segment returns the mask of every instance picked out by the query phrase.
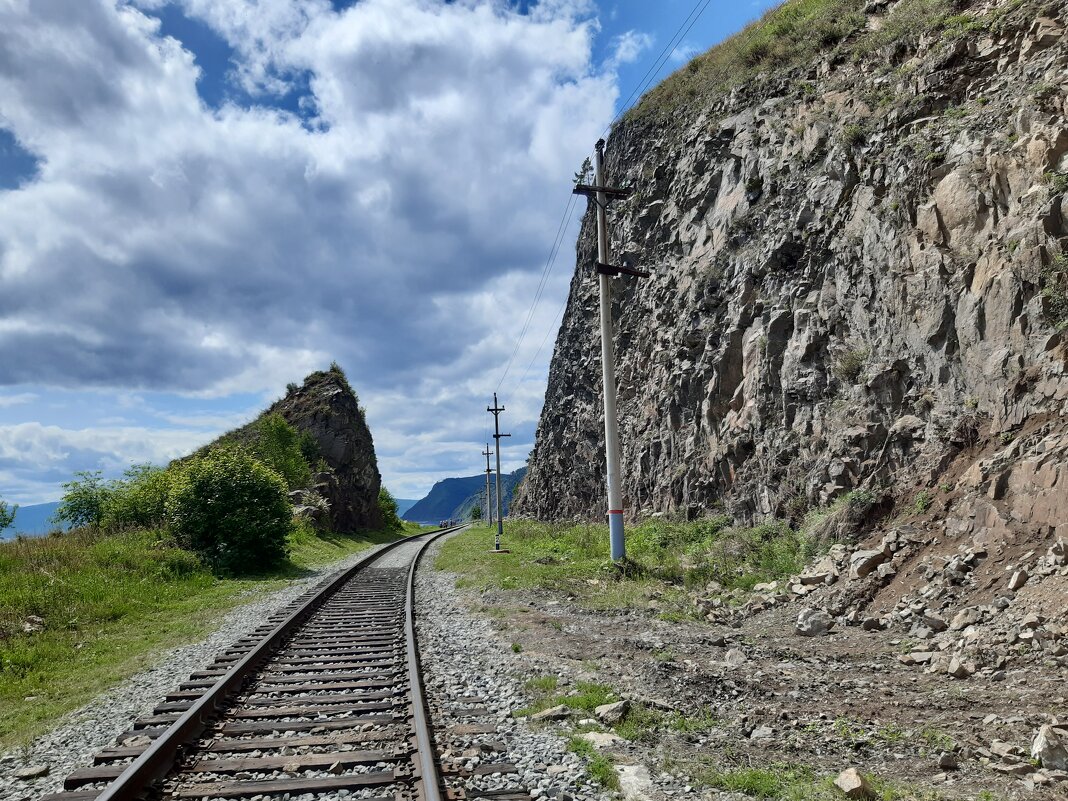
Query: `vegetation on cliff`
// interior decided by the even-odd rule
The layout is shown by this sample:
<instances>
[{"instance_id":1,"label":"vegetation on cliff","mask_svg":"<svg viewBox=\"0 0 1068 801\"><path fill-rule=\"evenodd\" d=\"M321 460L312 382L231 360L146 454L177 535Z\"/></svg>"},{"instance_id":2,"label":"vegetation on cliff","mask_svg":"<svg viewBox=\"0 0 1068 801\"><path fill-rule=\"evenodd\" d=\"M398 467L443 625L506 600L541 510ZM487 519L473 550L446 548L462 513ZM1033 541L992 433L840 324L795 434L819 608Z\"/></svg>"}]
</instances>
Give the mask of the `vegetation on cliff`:
<instances>
[{"instance_id":1,"label":"vegetation on cliff","mask_svg":"<svg viewBox=\"0 0 1068 801\"><path fill-rule=\"evenodd\" d=\"M996 14L983 16L962 12L957 0L904 0L894 5L878 27L870 27L864 0L788 0L737 34L693 59L647 93L626 116L629 121L637 121L699 107L762 74L779 73L824 58L843 63L864 61L873 51L885 49L890 57L885 63L886 70L896 65L895 60L913 48L921 36L929 34L953 38L997 24L1001 18L1022 4L1022 0L1007 2Z\"/></svg>"}]
</instances>

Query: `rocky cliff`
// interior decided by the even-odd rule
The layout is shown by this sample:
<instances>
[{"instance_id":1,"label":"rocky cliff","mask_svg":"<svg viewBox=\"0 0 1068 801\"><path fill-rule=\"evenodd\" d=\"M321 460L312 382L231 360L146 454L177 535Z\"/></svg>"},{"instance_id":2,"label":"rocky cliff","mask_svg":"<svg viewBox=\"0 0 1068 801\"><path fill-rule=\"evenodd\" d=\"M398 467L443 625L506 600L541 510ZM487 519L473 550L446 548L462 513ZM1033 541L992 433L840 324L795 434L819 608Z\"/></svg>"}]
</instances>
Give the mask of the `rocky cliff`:
<instances>
[{"instance_id":1,"label":"rocky cliff","mask_svg":"<svg viewBox=\"0 0 1068 801\"><path fill-rule=\"evenodd\" d=\"M695 517L722 505L743 522L772 516L792 519L861 487L884 501L878 508L937 512L943 529L957 534L1068 535L1068 299L1065 252L1068 244L1068 49L1065 4L1019 0L999 2L826 2L838 27L807 31L819 46L803 60L775 50L781 37L800 44L807 32L789 34L789 10L821 4L788 4L746 33L684 69L613 130L607 146L608 183L634 187L634 196L610 210L612 262L647 267L650 279L619 278L612 281L626 511L631 517L659 512ZM514 511L542 518L602 518L605 509L594 218L588 212L577 248L577 266L556 346L529 476L517 492ZM689 78L732 62L744 67L747 80L705 91Z\"/></svg>"},{"instance_id":2,"label":"rocky cliff","mask_svg":"<svg viewBox=\"0 0 1068 801\"><path fill-rule=\"evenodd\" d=\"M311 435L318 445L319 452L328 469L317 476L317 489L329 501L332 529L341 532L378 528L383 524L377 502L381 483L372 436L354 392L340 369L332 368L308 376L301 387L290 386L286 396L266 411L279 413L297 430Z\"/></svg>"},{"instance_id":3,"label":"rocky cliff","mask_svg":"<svg viewBox=\"0 0 1068 801\"><path fill-rule=\"evenodd\" d=\"M313 488L329 503L331 528L339 533L378 528L383 524L377 502L381 481L372 437L355 393L340 368L333 366L328 370L311 373L301 386L290 384L284 397L273 404L255 421L224 436L223 440L242 441L253 435L258 420L268 415L279 414L296 430L310 435L317 447L315 458L322 458L321 470L313 475Z\"/></svg>"}]
</instances>

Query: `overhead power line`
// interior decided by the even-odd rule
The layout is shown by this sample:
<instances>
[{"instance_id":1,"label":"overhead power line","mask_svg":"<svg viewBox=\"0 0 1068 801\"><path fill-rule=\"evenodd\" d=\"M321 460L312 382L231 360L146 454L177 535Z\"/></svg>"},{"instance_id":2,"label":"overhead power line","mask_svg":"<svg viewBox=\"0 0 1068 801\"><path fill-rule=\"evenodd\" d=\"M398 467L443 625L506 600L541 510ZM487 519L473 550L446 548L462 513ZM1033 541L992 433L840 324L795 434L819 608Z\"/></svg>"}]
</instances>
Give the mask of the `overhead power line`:
<instances>
[{"instance_id":1,"label":"overhead power line","mask_svg":"<svg viewBox=\"0 0 1068 801\"><path fill-rule=\"evenodd\" d=\"M543 294L557 257L569 224L573 214L575 203L574 195L571 195L560 221L554 243L542 272L540 281L528 311L523 327L514 347L505 369L495 388L498 391L507 377L527 333L538 304Z\"/></svg>"},{"instance_id":2,"label":"overhead power line","mask_svg":"<svg viewBox=\"0 0 1068 801\"><path fill-rule=\"evenodd\" d=\"M671 55L682 42L711 3L711 0L696 0L694 5L648 69L605 129L605 135L629 108L632 101L643 94ZM571 219L573 215L575 196L571 194L563 214L549 255L520 333L511 353L505 369L495 388L499 392L511 369L528 332L538 305L546 287ZM564 312L567 297L550 326L533 358L512 391L520 386L539 356L550 334L557 326L557 318Z\"/></svg>"},{"instance_id":3,"label":"overhead power line","mask_svg":"<svg viewBox=\"0 0 1068 801\"><path fill-rule=\"evenodd\" d=\"M657 57L653 64L647 71L639 83L620 107L619 111L605 129L604 133L607 134L611 128L629 108L632 101L637 97L641 96L655 78L662 66L683 40L699 19L710 4L712 0L697 0L694 6Z\"/></svg>"}]
</instances>

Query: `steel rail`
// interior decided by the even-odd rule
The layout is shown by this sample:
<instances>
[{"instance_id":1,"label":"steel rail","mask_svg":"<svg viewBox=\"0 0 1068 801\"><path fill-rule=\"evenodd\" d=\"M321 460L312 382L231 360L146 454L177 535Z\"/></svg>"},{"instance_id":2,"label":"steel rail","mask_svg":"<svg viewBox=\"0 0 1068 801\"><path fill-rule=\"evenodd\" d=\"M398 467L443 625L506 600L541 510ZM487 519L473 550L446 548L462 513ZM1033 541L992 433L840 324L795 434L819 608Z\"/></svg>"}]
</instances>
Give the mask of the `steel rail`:
<instances>
[{"instance_id":1,"label":"steel rail","mask_svg":"<svg viewBox=\"0 0 1068 801\"><path fill-rule=\"evenodd\" d=\"M412 704L412 726L415 733L418 764L416 774L422 785L420 796L423 801L441 801L443 783L433 748L425 698L425 687L422 677L421 663L415 628L415 575L420 560L430 545L438 539L458 529L448 529L431 536L424 542L412 560L408 574L405 630L406 634L409 688Z\"/></svg>"},{"instance_id":2,"label":"steel rail","mask_svg":"<svg viewBox=\"0 0 1068 801\"><path fill-rule=\"evenodd\" d=\"M172 769L182 748L197 739L209 726L221 707L266 660L282 646L287 637L300 627L310 616L363 568L395 548L411 542L411 538L402 538L363 557L328 583L322 589L292 612L223 675L185 712L150 744L142 754L127 766L125 770L102 790L94 801L137 801L153 783L165 777ZM456 526L432 533L428 543L463 526Z\"/></svg>"}]
</instances>

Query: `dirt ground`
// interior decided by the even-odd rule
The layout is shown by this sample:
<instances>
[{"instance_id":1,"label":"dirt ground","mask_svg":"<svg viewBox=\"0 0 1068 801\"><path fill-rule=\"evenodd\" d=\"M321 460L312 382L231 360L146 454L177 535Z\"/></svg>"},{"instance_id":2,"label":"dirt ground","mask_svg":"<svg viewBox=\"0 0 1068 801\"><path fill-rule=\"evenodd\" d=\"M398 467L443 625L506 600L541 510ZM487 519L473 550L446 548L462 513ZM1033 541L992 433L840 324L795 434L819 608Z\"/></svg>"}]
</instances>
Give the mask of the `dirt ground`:
<instances>
[{"instance_id":1,"label":"dirt ground","mask_svg":"<svg viewBox=\"0 0 1068 801\"><path fill-rule=\"evenodd\" d=\"M655 607L643 611L593 612L553 592L493 591L468 594L472 609L493 616L502 639L527 655L532 674L564 672L575 678L609 684L625 697L660 709L711 716L717 723L703 732L663 732L649 740L618 743L610 749L617 762L641 762L654 772L694 760L710 761L722 768L796 763L833 777L849 766L903 788L900 798L993 799L1068 799L1068 781L1036 782L1028 750L1037 727L1068 715L1066 669L1034 663L1007 666L1003 679L977 675L961 680L904 666L897 657L911 648L897 632L844 628L817 639L795 635L796 603L756 613L736 627L703 622L669 622L658 618ZM1016 746L1015 756L1000 754Z\"/></svg>"}]
</instances>

